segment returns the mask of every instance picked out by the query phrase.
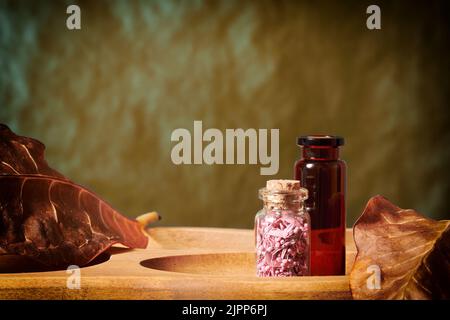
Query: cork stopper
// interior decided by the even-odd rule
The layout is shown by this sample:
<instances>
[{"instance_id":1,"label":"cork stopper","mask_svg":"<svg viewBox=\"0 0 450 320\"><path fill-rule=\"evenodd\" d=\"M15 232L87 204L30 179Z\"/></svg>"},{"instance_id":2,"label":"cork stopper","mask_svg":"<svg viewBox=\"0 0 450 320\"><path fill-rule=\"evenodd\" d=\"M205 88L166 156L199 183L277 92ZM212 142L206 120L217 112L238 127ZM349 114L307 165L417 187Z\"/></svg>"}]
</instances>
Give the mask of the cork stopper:
<instances>
[{"instance_id":1,"label":"cork stopper","mask_svg":"<svg viewBox=\"0 0 450 320\"><path fill-rule=\"evenodd\" d=\"M277 180L268 180L266 183L266 189L267 191L286 192L296 191L301 189L300 185L300 181L296 180L292 180L281 179Z\"/></svg>"},{"instance_id":2,"label":"cork stopper","mask_svg":"<svg viewBox=\"0 0 450 320\"><path fill-rule=\"evenodd\" d=\"M282 180L268 180L266 183L266 188L259 189L259 196L264 202L266 207L270 209L278 208L289 209L293 209L298 208L303 206L303 201L308 198L308 191L300 186L300 181L296 180Z\"/></svg>"}]
</instances>

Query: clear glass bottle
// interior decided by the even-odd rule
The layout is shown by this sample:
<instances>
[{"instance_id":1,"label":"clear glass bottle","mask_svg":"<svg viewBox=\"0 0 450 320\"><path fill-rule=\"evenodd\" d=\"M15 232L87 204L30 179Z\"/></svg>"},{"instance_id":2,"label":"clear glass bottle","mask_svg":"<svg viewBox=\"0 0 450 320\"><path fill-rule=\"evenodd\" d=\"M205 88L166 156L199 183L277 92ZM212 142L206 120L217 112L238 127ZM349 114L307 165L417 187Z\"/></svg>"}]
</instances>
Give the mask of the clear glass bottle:
<instances>
[{"instance_id":1,"label":"clear glass bottle","mask_svg":"<svg viewBox=\"0 0 450 320\"><path fill-rule=\"evenodd\" d=\"M293 180L268 180L265 188L260 189L259 196L263 201L264 205L263 209L258 212L255 218L255 233L256 255L257 276L262 277L266 277L303 276L310 275L310 218L308 213L304 209L304 202L308 196L308 191L300 186L299 181Z\"/></svg>"}]
</instances>

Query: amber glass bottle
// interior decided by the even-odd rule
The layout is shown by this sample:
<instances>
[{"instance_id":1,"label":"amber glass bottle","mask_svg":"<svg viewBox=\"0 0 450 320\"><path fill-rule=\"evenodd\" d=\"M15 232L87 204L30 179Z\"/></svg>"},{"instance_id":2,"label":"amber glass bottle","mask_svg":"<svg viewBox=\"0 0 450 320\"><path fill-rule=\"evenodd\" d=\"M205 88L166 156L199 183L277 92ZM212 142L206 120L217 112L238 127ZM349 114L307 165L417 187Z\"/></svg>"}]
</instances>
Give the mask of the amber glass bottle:
<instances>
[{"instance_id":1,"label":"amber glass bottle","mask_svg":"<svg viewBox=\"0 0 450 320\"><path fill-rule=\"evenodd\" d=\"M311 275L345 275L345 224L346 210L345 201L346 179L346 165L344 161L339 159L339 147L344 144L344 138L336 136L317 135L299 137L297 143L302 148L301 159L294 164L295 179L300 181L302 187L308 189L309 197L305 203L306 209L311 218Z\"/></svg>"}]
</instances>

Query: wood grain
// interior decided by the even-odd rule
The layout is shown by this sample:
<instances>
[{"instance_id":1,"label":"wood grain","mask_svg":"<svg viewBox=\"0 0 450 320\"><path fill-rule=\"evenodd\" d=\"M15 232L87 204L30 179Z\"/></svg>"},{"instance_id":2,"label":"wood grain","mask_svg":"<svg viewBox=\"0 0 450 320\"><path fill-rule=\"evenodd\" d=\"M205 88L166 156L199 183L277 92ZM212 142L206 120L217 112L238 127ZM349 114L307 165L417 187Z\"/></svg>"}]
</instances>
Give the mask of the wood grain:
<instances>
[{"instance_id":1,"label":"wood grain","mask_svg":"<svg viewBox=\"0 0 450 320\"><path fill-rule=\"evenodd\" d=\"M150 239L148 248L132 250L120 247L111 248L108 255L104 255L90 265L81 269L81 286L79 290L67 288L66 284L69 274L64 270L46 270L31 261L15 256L0 256L0 299L351 299L348 276L273 278L259 278L254 275L253 230L202 228L183 228L167 227L149 229ZM350 269L356 254L351 232L347 230L347 273Z\"/></svg>"}]
</instances>

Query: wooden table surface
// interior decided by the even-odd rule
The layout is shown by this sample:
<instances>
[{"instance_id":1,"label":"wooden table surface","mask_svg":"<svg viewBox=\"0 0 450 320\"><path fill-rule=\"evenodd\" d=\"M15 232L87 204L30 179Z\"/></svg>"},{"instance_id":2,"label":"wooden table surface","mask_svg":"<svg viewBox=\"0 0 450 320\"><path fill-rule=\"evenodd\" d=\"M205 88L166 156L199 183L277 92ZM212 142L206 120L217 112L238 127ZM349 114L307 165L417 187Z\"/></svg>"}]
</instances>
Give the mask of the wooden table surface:
<instances>
[{"instance_id":1,"label":"wooden table surface","mask_svg":"<svg viewBox=\"0 0 450 320\"><path fill-rule=\"evenodd\" d=\"M132 250L119 247L113 247L93 264L80 269L80 289L68 289L67 280L70 275L64 270L49 271L40 269L37 265L23 258L15 256L0 256L0 299L351 299L348 276L269 278L259 278L255 276L254 247L253 231L236 229L159 227L149 229L150 239L148 248ZM347 232L347 274L350 270L356 252L350 228Z\"/></svg>"}]
</instances>

